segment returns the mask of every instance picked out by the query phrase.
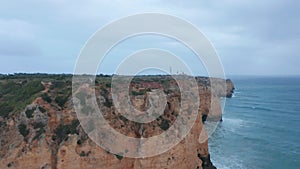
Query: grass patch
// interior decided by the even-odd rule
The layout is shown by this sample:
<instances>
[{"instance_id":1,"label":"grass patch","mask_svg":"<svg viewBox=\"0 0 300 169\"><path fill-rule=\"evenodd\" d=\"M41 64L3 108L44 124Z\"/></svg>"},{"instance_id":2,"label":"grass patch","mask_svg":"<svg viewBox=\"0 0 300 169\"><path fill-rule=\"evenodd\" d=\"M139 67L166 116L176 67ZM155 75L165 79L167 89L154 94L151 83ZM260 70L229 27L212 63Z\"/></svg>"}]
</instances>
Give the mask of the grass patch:
<instances>
[{"instance_id":1,"label":"grass patch","mask_svg":"<svg viewBox=\"0 0 300 169\"><path fill-rule=\"evenodd\" d=\"M40 81L38 80L30 80L32 81L26 80L21 81L13 80L5 80L0 82L0 116L4 117L8 117L9 113L14 112L18 112L22 111L25 107L33 101L33 99L37 97L44 88Z\"/></svg>"}]
</instances>

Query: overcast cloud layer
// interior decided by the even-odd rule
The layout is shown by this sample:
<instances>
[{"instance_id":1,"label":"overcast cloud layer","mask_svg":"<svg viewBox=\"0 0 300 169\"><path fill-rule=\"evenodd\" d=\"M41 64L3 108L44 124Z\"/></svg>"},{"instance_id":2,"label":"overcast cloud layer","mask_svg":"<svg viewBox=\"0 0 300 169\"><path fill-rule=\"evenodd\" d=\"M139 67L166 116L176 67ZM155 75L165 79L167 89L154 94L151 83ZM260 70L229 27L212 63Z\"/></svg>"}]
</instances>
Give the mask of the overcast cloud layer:
<instances>
[{"instance_id":1,"label":"overcast cloud layer","mask_svg":"<svg viewBox=\"0 0 300 169\"><path fill-rule=\"evenodd\" d=\"M76 1L66 0L29 0L25 1L9 0L11 1L0 1L0 73L31 72L66 73L72 73L78 54L88 38L97 30L112 21L125 16L146 12L157 12L174 15L190 22L199 28L212 42L216 48L224 66L225 74L272 75L300 75L300 58L299 54L300 34L300 2L295 0L266 0L262 1L254 0L212 0L208 2L196 1L173 1L153 0L133 1L116 0L88 1L80 0ZM119 56L129 54L138 49L149 47L156 47L158 40L162 47L168 49L175 53L181 55L182 59L189 62L189 54L184 49L173 47L173 40L154 37L147 37L143 39L130 40L125 44L119 46L118 51L106 60L107 64L117 65ZM105 73L113 73L114 69L108 66L100 70ZM192 66L197 67L194 62L190 61ZM144 45L137 45L143 41Z\"/></svg>"}]
</instances>

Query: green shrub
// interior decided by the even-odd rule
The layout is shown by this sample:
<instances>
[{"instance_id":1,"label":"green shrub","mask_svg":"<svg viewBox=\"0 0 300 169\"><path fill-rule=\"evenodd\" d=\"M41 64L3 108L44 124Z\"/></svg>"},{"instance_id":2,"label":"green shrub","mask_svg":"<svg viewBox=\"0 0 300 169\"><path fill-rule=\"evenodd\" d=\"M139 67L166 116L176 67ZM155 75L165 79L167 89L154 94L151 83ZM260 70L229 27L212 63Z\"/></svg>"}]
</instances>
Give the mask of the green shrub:
<instances>
[{"instance_id":1,"label":"green shrub","mask_svg":"<svg viewBox=\"0 0 300 169\"><path fill-rule=\"evenodd\" d=\"M45 113L47 110L45 108L41 107L39 107L39 110L43 113Z\"/></svg>"},{"instance_id":2,"label":"green shrub","mask_svg":"<svg viewBox=\"0 0 300 169\"><path fill-rule=\"evenodd\" d=\"M34 122L33 125L34 129L42 128L46 126L41 122Z\"/></svg>"},{"instance_id":3,"label":"green shrub","mask_svg":"<svg viewBox=\"0 0 300 169\"><path fill-rule=\"evenodd\" d=\"M86 152L82 151L81 152L79 155L82 157L89 156L89 154L92 152L90 151Z\"/></svg>"},{"instance_id":4,"label":"green shrub","mask_svg":"<svg viewBox=\"0 0 300 169\"><path fill-rule=\"evenodd\" d=\"M58 79L58 81L53 81L51 86L50 89L52 90L56 88L63 88L65 86L65 82L61 81L60 80L62 79Z\"/></svg>"},{"instance_id":5,"label":"green shrub","mask_svg":"<svg viewBox=\"0 0 300 169\"><path fill-rule=\"evenodd\" d=\"M23 136L25 139L29 133L29 129L26 128L28 127L24 124L21 124L17 127L19 128L19 131Z\"/></svg>"},{"instance_id":6,"label":"green shrub","mask_svg":"<svg viewBox=\"0 0 300 169\"><path fill-rule=\"evenodd\" d=\"M85 104L81 110L81 113L83 113L87 115L87 114L95 112L95 109L89 106L86 105Z\"/></svg>"},{"instance_id":7,"label":"green shrub","mask_svg":"<svg viewBox=\"0 0 300 169\"><path fill-rule=\"evenodd\" d=\"M145 93L145 91L131 91L131 94L135 96L140 95L144 95Z\"/></svg>"},{"instance_id":8,"label":"green shrub","mask_svg":"<svg viewBox=\"0 0 300 169\"><path fill-rule=\"evenodd\" d=\"M38 139L45 131L44 126L45 128L45 124L44 124L41 122L34 122L33 125L34 129L38 129L37 130L35 137L32 139L34 140Z\"/></svg>"},{"instance_id":9,"label":"green shrub","mask_svg":"<svg viewBox=\"0 0 300 169\"><path fill-rule=\"evenodd\" d=\"M1 95L0 100L0 116L5 117L7 117L10 112L18 112L24 109L27 105L31 103L38 93L44 89L44 87L39 80L24 80L20 82L21 81L11 80L0 81L0 91Z\"/></svg>"},{"instance_id":10,"label":"green shrub","mask_svg":"<svg viewBox=\"0 0 300 169\"><path fill-rule=\"evenodd\" d=\"M35 137L32 139L34 140L38 139L44 132L45 134L45 132L44 128L39 128L36 133Z\"/></svg>"},{"instance_id":11,"label":"green shrub","mask_svg":"<svg viewBox=\"0 0 300 169\"><path fill-rule=\"evenodd\" d=\"M107 83L104 85L108 88L111 88L111 83Z\"/></svg>"},{"instance_id":12,"label":"green shrub","mask_svg":"<svg viewBox=\"0 0 300 169\"><path fill-rule=\"evenodd\" d=\"M77 126L79 125L79 121L77 120L73 120L71 124L67 125L64 125L60 124L55 130L55 134L52 138L53 140L57 140L59 142L57 143L61 143L64 140L68 138L68 134L79 134L77 130Z\"/></svg>"},{"instance_id":13,"label":"green shrub","mask_svg":"<svg viewBox=\"0 0 300 169\"><path fill-rule=\"evenodd\" d=\"M52 100L48 95L47 93L43 93L41 97L42 97L43 100L49 103L53 102L52 101Z\"/></svg>"},{"instance_id":14,"label":"green shrub","mask_svg":"<svg viewBox=\"0 0 300 169\"><path fill-rule=\"evenodd\" d=\"M169 126L169 121L165 119L162 119L162 121L160 127L161 129L166 131L169 127L170 125Z\"/></svg>"},{"instance_id":15,"label":"green shrub","mask_svg":"<svg viewBox=\"0 0 300 169\"><path fill-rule=\"evenodd\" d=\"M116 156L118 160L122 160L123 158L123 153L118 153L120 154L115 154L115 156Z\"/></svg>"},{"instance_id":16,"label":"green shrub","mask_svg":"<svg viewBox=\"0 0 300 169\"><path fill-rule=\"evenodd\" d=\"M78 98L80 100L80 104L82 105L86 105L86 93L82 92L80 92L75 95L77 99Z\"/></svg>"},{"instance_id":17,"label":"green shrub","mask_svg":"<svg viewBox=\"0 0 300 169\"><path fill-rule=\"evenodd\" d=\"M32 118L33 116L33 114L35 110L34 108L30 109L27 109L25 112L27 118Z\"/></svg>"},{"instance_id":18,"label":"green shrub","mask_svg":"<svg viewBox=\"0 0 300 169\"><path fill-rule=\"evenodd\" d=\"M63 96L59 96L55 98L56 103L61 107L63 107L68 100L68 97Z\"/></svg>"},{"instance_id":19,"label":"green shrub","mask_svg":"<svg viewBox=\"0 0 300 169\"><path fill-rule=\"evenodd\" d=\"M104 101L104 106L109 107L109 108L113 106L113 103L111 99L106 99L105 103Z\"/></svg>"}]
</instances>

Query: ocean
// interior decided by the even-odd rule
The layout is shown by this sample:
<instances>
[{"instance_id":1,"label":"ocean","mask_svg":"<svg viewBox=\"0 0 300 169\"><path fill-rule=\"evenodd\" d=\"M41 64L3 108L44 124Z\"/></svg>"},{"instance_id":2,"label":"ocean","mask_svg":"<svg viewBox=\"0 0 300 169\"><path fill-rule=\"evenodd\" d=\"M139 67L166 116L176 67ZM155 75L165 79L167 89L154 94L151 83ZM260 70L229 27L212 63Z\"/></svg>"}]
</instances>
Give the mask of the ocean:
<instances>
[{"instance_id":1,"label":"ocean","mask_svg":"<svg viewBox=\"0 0 300 169\"><path fill-rule=\"evenodd\" d=\"M218 169L300 169L300 77L230 77L234 83L236 89L232 99L226 99L223 115L223 119L209 139L209 144L212 161Z\"/></svg>"}]
</instances>

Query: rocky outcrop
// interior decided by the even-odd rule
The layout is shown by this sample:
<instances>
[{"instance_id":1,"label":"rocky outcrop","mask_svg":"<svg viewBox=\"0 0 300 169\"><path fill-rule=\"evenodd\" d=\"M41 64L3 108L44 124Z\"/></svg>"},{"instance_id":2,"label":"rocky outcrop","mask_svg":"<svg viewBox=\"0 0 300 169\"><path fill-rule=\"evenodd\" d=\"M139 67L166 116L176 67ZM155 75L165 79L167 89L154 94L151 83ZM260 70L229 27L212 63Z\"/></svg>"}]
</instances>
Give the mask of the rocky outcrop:
<instances>
[{"instance_id":1,"label":"rocky outcrop","mask_svg":"<svg viewBox=\"0 0 300 169\"><path fill-rule=\"evenodd\" d=\"M233 82L229 79L227 79L226 82L227 89L226 92L226 96L227 98L231 98L233 94L235 89L234 86Z\"/></svg>"},{"instance_id":2,"label":"rocky outcrop","mask_svg":"<svg viewBox=\"0 0 300 169\"><path fill-rule=\"evenodd\" d=\"M227 88L223 88L216 91L211 90L210 83L208 78L201 78L197 79L200 99L200 106L198 115L195 123L188 135L177 145L168 151L157 156L146 158L130 158L124 157L120 154L116 155L110 153L98 146L89 138L80 125L73 107L70 94L71 85L69 77L60 78L58 81L56 76L55 79L49 79L51 82L43 82L45 89L28 105L20 112L11 113L6 117L0 117L0 168L18 169L22 168L27 169L35 168L42 169L92 169L96 168L111 169L123 169L164 168L171 169L175 168L186 169L197 168L201 169L201 161L198 157L198 154L208 154L207 141L205 132L202 132L203 126L202 119L202 115L208 115L208 120L220 120L222 116L219 97L231 97L234 89L233 83L229 80L226 80ZM110 86L106 81L111 77L101 77L96 80L96 92L98 100L105 117L113 128L118 131L129 136L138 138L142 137L146 138L154 136L161 133L174 123L179 112L180 90L174 81L168 78L162 76L144 80L139 79L134 81L131 86L130 90L132 94L131 100L136 108L142 110L148 108L150 97L149 92L153 92L157 89L163 90L168 96L166 109L158 119L148 124L138 125L126 119L115 112L111 100L111 95Z\"/></svg>"}]
</instances>

